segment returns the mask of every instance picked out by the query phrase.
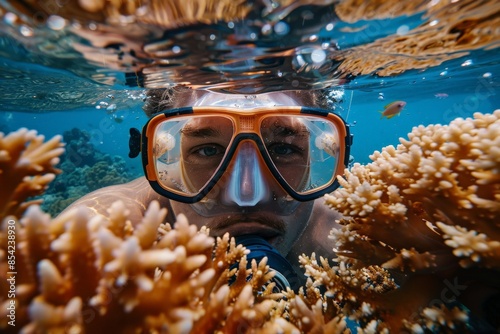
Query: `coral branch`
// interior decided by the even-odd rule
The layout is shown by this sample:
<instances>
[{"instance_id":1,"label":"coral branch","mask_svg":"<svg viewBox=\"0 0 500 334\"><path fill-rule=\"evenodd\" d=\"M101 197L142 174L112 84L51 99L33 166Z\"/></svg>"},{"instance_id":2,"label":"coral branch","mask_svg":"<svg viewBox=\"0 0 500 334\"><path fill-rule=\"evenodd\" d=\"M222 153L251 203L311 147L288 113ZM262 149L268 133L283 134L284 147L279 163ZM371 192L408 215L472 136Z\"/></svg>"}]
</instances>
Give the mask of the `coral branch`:
<instances>
[{"instance_id":1,"label":"coral branch","mask_svg":"<svg viewBox=\"0 0 500 334\"><path fill-rule=\"evenodd\" d=\"M64 151L61 141L61 136L57 136L44 143L44 136L37 135L36 131L31 131L23 128L6 136L0 132L0 183L2 186L2 191L0 191L0 217L4 217L11 214L19 216L23 213L26 206L21 205L25 200L31 197L42 194L46 188L47 184L53 180L54 174L58 174L59 170L54 167L59 161L59 157Z\"/></svg>"},{"instance_id":2,"label":"coral branch","mask_svg":"<svg viewBox=\"0 0 500 334\"><path fill-rule=\"evenodd\" d=\"M500 291L498 284L491 282L500 280L500 178L500 109L491 114L474 114L474 118L453 120L449 125L416 126L406 139L401 139L397 148L389 146L371 156L373 162L365 166L355 165L350 171L346 170L346 178L339 178L343 188L326 197L326 204L347 216L339 222L345 226L339 231L331 231L341 262L346 261L356 268L376 264L390 271L400 287L396 293L403 291L410 294L410 286L419 290L422 304L391 304L391 294L384 296L385 300L365 298L374 310L378 310L382 319L391 324L390 329L397 331L409 328L417 332L426 330L446 332L466 327L467 315L464 305L474 314L484 314L479 306ZM474 270L474 282L466 284L467 294L455 288L453 299L442 297L449 289L450 282L472 282L465 269ZM412 319L398 318L393 310L401 308L413 308L417 316ZM320 284L324 284L325 275L311 270L311 274ZM337 276L329 276L328 283L338 282ZM442 295L435 296L440 290Z\"/></svg>"}]
</instances>

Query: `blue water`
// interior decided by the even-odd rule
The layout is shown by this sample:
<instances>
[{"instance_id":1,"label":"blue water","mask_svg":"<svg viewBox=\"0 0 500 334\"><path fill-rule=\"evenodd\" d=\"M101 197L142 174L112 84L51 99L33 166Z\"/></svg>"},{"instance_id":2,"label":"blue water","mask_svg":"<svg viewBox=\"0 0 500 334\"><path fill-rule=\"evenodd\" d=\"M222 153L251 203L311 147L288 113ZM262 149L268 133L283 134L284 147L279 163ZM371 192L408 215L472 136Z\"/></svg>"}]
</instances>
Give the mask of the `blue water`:
<instances>
[{"instance_id":1,"label":"blue water","mask_svg":"<svg viewBox=\"0 0 500 334\"><path fill-rule=\"evenodd\" d=\"M128 151L129 127L135 127L141 129L147 119L139 104L123 110L118 110L111 114L101 109L91 108L87 108L76 110L69 112L51 112L47 113L9 112L2 113L1 122L5 124L11 129L16 129L22 127L36 130L47 138L50 138L56 135L61 135L66 131L76 128L88 132L90 136L89 142L97 149L107 154L121 156L125 158L128 166L133 169L142 170L142 165L139 159L128 159ZM121 122L116 121L116 118L121 118Z\"/></svg>"}]
</instances>

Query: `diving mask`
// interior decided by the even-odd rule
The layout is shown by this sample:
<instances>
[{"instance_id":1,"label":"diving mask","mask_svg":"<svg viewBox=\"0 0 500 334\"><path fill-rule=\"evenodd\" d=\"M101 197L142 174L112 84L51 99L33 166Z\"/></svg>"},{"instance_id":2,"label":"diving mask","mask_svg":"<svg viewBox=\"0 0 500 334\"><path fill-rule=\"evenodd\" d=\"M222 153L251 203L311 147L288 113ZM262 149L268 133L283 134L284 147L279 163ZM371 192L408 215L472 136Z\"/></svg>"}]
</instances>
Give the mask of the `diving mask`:
<instances>
[{"instance_id":1,"label":"diving mask","mask_svg":"<svg viewBox=\"0 0 500 334\"><path fill-rule=\"evenodd\" d=\"M282 211L286 214L293 212L291 202L312 200L332 191L339 186L336 176L342 174L348 163L350 147L352 140L348 127L340 117L328 111L314 108L295 106L260 107L247 110L236 108L210 106L206 107L189 107L169 110L156 114L145 124L141 136L138 130L131 128L130 156L135 157L141 150L145 175L156 192L173 200L186 203L200 203L207 215L223 206L246 207L250 208L263 201L283 201Z\"/></svg>"}]
</instances>

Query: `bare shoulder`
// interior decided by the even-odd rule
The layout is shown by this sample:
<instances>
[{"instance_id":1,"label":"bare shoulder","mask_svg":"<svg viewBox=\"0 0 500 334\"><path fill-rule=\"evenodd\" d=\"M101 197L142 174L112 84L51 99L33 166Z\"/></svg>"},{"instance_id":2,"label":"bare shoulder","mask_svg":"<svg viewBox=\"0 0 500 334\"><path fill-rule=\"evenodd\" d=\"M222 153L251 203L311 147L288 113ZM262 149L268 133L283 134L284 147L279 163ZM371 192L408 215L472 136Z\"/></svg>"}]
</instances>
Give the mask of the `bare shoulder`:
<instances>
[{"instance_id":1,"label":"bare shoulder","mask_svg":"<svg viewBox=\"0 0 500 334\"><path fill-rule=\"evenodd\" d=\"M97 215L108 216L107 209L116 201L121 200L130 212L130 217L138 219L142 217L150 202L154 200L158 200L162 206L166 206L168 202L167 199L157 194L150 186L145 177L141 177L128 183L105 187L92 192L80 198L65 209L65 211L77 206L83 206L87 208L92 215Z\"/></svg>"}]
</instances>

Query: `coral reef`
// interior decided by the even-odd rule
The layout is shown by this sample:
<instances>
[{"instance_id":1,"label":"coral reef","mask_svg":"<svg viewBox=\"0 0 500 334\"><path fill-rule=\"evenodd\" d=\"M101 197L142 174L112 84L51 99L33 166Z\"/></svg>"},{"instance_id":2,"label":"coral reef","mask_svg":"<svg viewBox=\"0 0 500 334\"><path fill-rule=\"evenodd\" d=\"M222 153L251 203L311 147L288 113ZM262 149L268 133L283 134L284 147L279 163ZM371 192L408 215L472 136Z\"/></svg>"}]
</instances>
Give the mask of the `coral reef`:
<instances>
[{"instance_id":1,"label":"coral reef","mask_svg":"<svg viewBox=\"0 0 500 334\"><path fill-rule=\"evenodd\" d=\"M18 236L17 267L17 322L24 332L61 332L65 331L95 333L113 332L118 333L134 332L141 330L160 332L167 327L170 333L188 333L199 328L208 333L220 326L229 333L246 321L264 322L268 317L276 302L272 300L265 301L271 294L264 291L260 298L264 301L253 304L252 286L262 286L269 278L265 273L265 262L254 266L251 282L246 282L246 276L238 276L238 280L229 287L223 278L229 276L229 266L244 255L245 249L234 244L234 238L230 241L228 236L219 240L214 250L214 240L205 233L188 224L180 215L174 229L161 224L166 212L155 203L150 206L139 228L134 230L126 218L126 208L118 201L110 208L110 213L114 218L109 226L98 220L89 220L84 211L78 209L53 221L36 206L30 207L21 222L23 226ZM23 300L30 300L29 305L23 304Z\"/></svg>"},{"instance_id":2,"label":"coral reef","mask_svg":"<svg viewBox=\"0 0 500 334\"><path fill-rule=\"evenodd\" d=\"M47 333L163 332L174 333L426 333L483 332L499 330L496 315L480 306L498 307L500 240L499 236L500 110L490 114L475 114L474 119L457 119L447 126L416 127L397 148L388 147L372 155L373 162L364 166L356 165L341 179L343 187L325 198L327 204L343 213L342 229L330 232L338 256L334 259L302 255L300 260L308 277L307 284L296 293L290 290L274 293L272 284L264 285L272 276L264 260L247 268L246 250L227 235L216 240L208 235L208 229L199 230L180 215L173 226L163 223L166 211L153 201L140 222L130 222L127 208L119 201L109 207L109 219L89 218L86 210L76 207L52 219L35 204L24 201L39 192L53 179L61 149L60 136L46 142L34 132L23 129L0 138L1 182L9 186L1 188L2 225L0 231L0 326L2 332Z\"/></svg>"},{"instance_id":3,"label":"coral reef","mask_svg":"<svg viewBox=\"0 0 500 334\"><path fill-rule=\"evenodd\" d=\"M66 145L64 154L61 155L61 161L58 166L63 173L53 182L49 186L44 195L44 200L42 208L53 216L57 215L70 204L81 197L97 189L112 185L125 183L141 175L133 173L127 166L123 157L117 155L113 156L104 153L99 150L92 144L90 134L77 128L74 128L63 133L63 139Z\"/></svg>"},{"instance_id":4,"label":"coral reef","mask_svg":"<svg viewBox=\"0 0 500 334\"><path fill-rule=\"evenodd\" d=\"M400 145L387 147L371 156L373 162L364 166L357 164L340 179L342 187L326 197L326 203L346 216L341 222L343 229L332 231L331 237L335 240L337 254L351 264L351 268L364 268L371 264L390 270L400 288L394 293L383 294L383 298L369 301L369 310L394 310L381 317L392 329L404 327L408 329L424 328L428 317L440 315L444 319L460 320L467 318L467 313L491 321L493 314L481 309L482 305L496 301L497 309L500 283L500 109L491 114L475 114L473 119L456 119L446 126L436 125L414 127L408 139L400 139ZM413 307L407 304L417 299L421 301ZM499 320L494 320L496 331L500 328ZM420 312L422 317L417 319L412 312ZM340 293L333 287L332 294Z\"/></svg>"}]
</instances>

